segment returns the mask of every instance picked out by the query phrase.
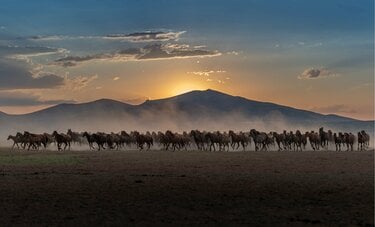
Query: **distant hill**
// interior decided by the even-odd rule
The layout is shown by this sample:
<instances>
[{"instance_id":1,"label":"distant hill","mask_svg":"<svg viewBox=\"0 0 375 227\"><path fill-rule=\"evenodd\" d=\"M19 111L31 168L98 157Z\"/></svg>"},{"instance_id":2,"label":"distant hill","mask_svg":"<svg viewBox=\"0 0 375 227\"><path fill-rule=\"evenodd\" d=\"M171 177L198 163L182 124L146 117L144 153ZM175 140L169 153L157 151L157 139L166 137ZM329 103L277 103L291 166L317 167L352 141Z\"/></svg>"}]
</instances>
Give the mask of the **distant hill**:
<instances>
[{"instance_id":1,"label":"distant hill","mask_svg":"<svg viewBox=\"0 0 375 227\"><path fill-rule=\"evenodd\" d=\"M331 114L327 115L266 102L261 102L227 94L213 90L204 91L193 91L169 98L147 101L139 105L132 105L109 99L102 99L88 103L74 104L61 104L39 111L22 115L10 115L0 112L0 135L3 139L7 134L25 130L36 131L48 131L57 130L64 131L70 128L77 131L98 131L141 130L188 130L197 128L211 130L222 130L226 129L245 130L252 128L257 128L261 130L293 130L297 128L309 130L317 130L317 127L322 126L336 130L355 131L363 129L373 133L374 121L363 121Z\"/></svg>"}]
</instances>

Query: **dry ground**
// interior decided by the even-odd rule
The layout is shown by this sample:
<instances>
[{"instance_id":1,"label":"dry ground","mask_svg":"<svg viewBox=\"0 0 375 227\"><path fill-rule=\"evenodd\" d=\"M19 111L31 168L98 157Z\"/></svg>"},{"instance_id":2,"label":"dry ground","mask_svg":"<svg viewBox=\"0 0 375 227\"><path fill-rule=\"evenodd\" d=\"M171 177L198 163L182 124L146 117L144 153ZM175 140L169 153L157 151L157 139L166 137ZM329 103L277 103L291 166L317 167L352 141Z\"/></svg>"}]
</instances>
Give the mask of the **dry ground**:
<instances>
[{"instance_id":1,"label":"dry ground","mask_svg":"<svg viewBox=\"0 0 375 227\"><path fill-rule=\"evenodd\" d=\"M329 151L311 152L221 152L211 153L207 152L125 151L73 151L61 153L56 151L40 152L11 152L7 149L0 149L0 214L1 226L20 225L125 225L219 225L223 226L244 225L309 225L374 226L374 196L374 152L337 152Z\"/></svg>"}]
</instances>

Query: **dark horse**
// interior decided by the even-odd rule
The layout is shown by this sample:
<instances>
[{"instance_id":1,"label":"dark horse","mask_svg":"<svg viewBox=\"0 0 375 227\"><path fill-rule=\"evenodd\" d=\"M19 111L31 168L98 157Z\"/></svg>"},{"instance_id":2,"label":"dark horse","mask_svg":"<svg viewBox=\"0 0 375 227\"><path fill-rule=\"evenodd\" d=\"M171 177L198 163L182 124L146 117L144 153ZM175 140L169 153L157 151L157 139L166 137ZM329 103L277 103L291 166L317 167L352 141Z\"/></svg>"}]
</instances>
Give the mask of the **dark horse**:
<instances>
[{"instance_id":1,"label":"dark horse","mask_svg":"<svg viewBox=\"0 0 375 227\"><path fill-rule=\"evenodd\" d=\"M55 130L52 134L53 137L55 138L58 148L59 151L63 149L62 148L61 145L64 144L64 146L63 150L66 150L67 146L70 150L71 143L71 139L70 136L64 134L60 134L56 131Z\"/></svg>"}]
</instances>

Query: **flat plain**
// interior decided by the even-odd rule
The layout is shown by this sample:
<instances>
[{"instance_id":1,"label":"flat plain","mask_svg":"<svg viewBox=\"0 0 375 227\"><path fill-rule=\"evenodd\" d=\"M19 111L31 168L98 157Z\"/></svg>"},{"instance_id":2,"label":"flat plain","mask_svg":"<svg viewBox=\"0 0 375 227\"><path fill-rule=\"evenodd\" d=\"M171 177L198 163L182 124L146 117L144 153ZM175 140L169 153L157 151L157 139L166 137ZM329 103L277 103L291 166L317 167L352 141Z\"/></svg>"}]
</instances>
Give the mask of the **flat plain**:
<instances>
[{"instance_id":1,"label":"flat plain","mask_svg":"<svg viewBox=\"0 0 375 227\"><path fill-rule=\"evenodd\" d=\"M0 219L3 226L20 225L144 225L148 226L161 225L219 225L223 226L242 225L307 225L328 226L374 226L374 151L352 152L319 151L287 152L259 152L249 151L245 152L153 151L41 151L35 152L19 151L2 148L0 152Z\"/></svg>"}]
</instances>

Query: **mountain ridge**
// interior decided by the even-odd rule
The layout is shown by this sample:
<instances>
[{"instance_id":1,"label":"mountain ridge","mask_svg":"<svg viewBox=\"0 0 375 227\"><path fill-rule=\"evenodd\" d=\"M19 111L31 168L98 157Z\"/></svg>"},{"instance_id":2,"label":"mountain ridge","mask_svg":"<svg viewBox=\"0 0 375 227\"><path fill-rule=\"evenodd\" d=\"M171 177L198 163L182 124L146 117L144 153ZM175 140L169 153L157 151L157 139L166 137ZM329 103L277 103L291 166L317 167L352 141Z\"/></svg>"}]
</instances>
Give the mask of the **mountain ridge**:
<instances>
[{"instance_id":1,"label":"mountain ridge","mask_svg":"<svg viewBox=\"0 0 375 227\"><path fill-rule=\"evenodd\" d=\"M250 99L240 96L236 96L228 94L216 90L210 89L206 90L195 90L191 91L181 94L175 96L152 100L147 100L142 103L138 104L131 104L117 100L106 98L99 99L92 101L80 103L62 103L43 109L29 113L21 114L10 114L0 111L0 115L4 116L30 116L43 113L48 113L55 110L60 111L65 108L73 108L78 110L82 107L91 107L95 106L105 108L113 108L113 107L126 109L127 108L131 109L138 108L149 108L154 106L160 104L168 102L171 104L176 104L174 102L186 103L187 102L202 101L202 97L207 98L211 101L216 101L212 99L224 98L225 100L220 100L221 101L229 100L230 101L236 100L242 103L246 102L250 102L254 104L265 106L272 106L275 108L286 109L296 111L301 111L315 115L320 115L329 118L340 118L344 120L367 122L374 120L362 120L340 115L334 114L324 114L312 111L289 106L265 101L259 101Z\"/></svg>"}]
</instances>

